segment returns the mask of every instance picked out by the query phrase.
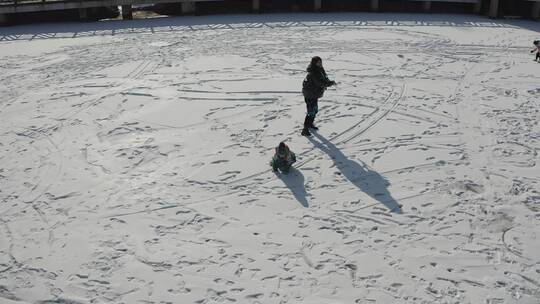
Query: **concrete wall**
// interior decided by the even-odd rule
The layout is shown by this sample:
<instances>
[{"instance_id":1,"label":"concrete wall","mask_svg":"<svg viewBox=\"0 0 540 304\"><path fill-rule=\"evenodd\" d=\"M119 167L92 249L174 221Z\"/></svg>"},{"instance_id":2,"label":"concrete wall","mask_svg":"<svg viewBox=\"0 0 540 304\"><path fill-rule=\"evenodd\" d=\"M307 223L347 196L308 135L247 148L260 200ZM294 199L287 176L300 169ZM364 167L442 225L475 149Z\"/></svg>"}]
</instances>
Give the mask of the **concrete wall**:
<instances>
[{"instance_id":1,"label":"concrete wall","mask_svg":"<svg viewBox=\"0 0 540 304\"><path fill-rule=\"evenodd\" d=\"M504 7L508 7L507 1L511 1L511 7L520 6L526 6L525 11L536 19L540 17L540 0L76 0L52 1L44 0L27 3L19 1L19 5L0 5L0 24L8 23L9 19L16 19L19 13L32 12L41 12L45 15L54 10L76 10L80 19L89 20L89 8L122 6L122 12L123 19L132 19L132 4L166 4L177 5L181 14L198 14L198 5L203 14L221 13L260 12L315 11L321 12L338 11L407 12L416 12L483 13L493 18L504 16ZM213 8L219 6L219 10Z\"/></svg>"}]
</instances>

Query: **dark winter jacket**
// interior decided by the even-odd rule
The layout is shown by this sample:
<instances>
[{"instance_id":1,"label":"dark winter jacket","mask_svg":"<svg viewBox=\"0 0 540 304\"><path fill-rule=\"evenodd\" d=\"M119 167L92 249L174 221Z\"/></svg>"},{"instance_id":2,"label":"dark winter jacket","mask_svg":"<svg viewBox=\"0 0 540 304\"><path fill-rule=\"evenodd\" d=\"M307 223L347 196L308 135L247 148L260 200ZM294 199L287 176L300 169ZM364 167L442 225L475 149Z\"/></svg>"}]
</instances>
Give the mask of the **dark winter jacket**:
<instances>
[{"instance_id":1,"label":"dark winter jacket","mask_svg":"<svg viewBox=\"0 0 540 304\"><path fill-rule=\"evenodd\" d=\"M280 143L280 146L284 146L282 150L278 146L275 150L275 154L272 159L270 163L274 171L280 170L285 173L289 171L292 164L296 162L296 158L295 154L291 151L287 145L283 143Z\"/></svg>"},{"instance_id":2,"label":"dark winter jacket","mask_svg":"<svg viewBox=\"0 0 540 304\"><path fill-rule=\"evenodd\" d=\"M307 69L308 74L303 82L303 87L302 92L305 98L310 99L316 99L322 97L326 88L331 86L335 84L335 82L328 79L327 75L324 68L313 65L310 64Z\"/></svg>"}]
</instances>

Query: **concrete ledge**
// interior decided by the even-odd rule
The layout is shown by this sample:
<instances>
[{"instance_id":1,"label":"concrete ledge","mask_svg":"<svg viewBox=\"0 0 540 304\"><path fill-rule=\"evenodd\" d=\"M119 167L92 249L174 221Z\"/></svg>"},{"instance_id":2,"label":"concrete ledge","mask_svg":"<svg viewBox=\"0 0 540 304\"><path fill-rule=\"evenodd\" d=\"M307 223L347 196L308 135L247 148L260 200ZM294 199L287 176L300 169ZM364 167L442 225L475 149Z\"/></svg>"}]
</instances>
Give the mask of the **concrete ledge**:
<instances>
[{"instance_id":1,"label":"concrete ledge","mask_svg":"<svg viewBox=\"0 0 540 304\"><path fill-rule=\"evenodd\" d=\"M125 20L132 20L133 18L132 5L123 5L121 6L122 14L122 19Z\"/></svg>"},{"instance_id":2,"label":"concrete ledge","mask_svg":"<svg viewBox=\"0 0 540 304\"><path fill-rule=\"evenodd\" d=\"M540 1L538 1L534 3L532 11L532 17L537 20L540 19Z\"/></svg>"},{"instance_id":3,"label":"concrete ledge","mask_svg":"<svg viewBox=\"0 0 540 304\"><path fill-rule=\"evenodd\" d=\"M59 10L73 9L99 7L118 6L126 5L147 4L169 3L200 2L221 1L225 0L85 0L83 1L64 1L46 2L26 3L15 5L0 5L0 14L5 14L29 12Z\"/></svg>"},{"instance_id":4,"label":"concrete ledge","mask_svg":"<svg viewBox=\"0 0 540 304\"><path fill-rule=\"evenodd\" d=\"M421 2L442 2L459 3L470 3L475 4L480 2L482 1L476 0L410 0L408 1Z\"/></svg>"},{"instance_id":5,"label":"concrete ledge","mask_svg":"<svg viewBox=\"0 0 540 304\"><path fill-rule=\"evenodd\" d=\"M497 18L499 14L499 0L490 0L490 6L488 16L491 18Z\"/></svg>"},{"instance_id":6,"label":"concrete ledge","mask_svg":"<svg viewBox=\"0 0 540 304\"><path fill-rule=\"evenodd\" d=\"M479 1L475 4L474 9L474 13L479 14L481 11L482 6L482 2L480 1Z\"/></svg>"},{"instance_id":7,"label":"concrete ledge","mask_svg":"<svg viewBox=\"0 0 540 304\"><path fill-rule=\"evenodd\" d=\"M196 10L196 6L195 2L191 1L185 1L181 3L181 9L183 14L195 14Z\"/></svg>"},{"instance_id":8,"label":"concrete ledge","mask_svg":"<svg viewBox=\"0 0 540 304\"><path fill-rule=\"evenodd\" d=\"M321 11L322 7L322 0L314 0L314 10L317 11Z\"/></svg>"},{"instance_id":9,"label":"concrete ledge","mask_svg":"<svg viewBox=\"0 0 540 304\"><path fill-rule=\"evenodd\" d=\"M84 21L88 20L88 9L84 8L79 8L78 11L79 15L79 19Z\"/></svg>"},{"instance_id":10,"label":"concrete ledge","mask_svg":"<svg viewBox=\"0 0 540 304\"><path fill-rule=\"evenodd\" d=\"M371 11L375 12L379 11L379 0L371 0Z\"/></svg>"}]
</instances>

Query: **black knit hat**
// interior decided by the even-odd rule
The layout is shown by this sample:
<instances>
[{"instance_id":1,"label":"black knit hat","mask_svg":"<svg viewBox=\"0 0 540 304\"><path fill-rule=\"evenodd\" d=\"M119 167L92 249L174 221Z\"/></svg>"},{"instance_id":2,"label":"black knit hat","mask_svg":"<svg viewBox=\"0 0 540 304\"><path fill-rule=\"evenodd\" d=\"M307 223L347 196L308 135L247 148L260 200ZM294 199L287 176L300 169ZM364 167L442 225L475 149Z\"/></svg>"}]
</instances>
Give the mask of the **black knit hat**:
<instances>
[{"instance_id":1,"label":"black knit hat","mask_svg":"<svg viewBox=\"0 0 540 304\"><path fill-rule=\"evenodd\" d=\"M286 154L287 150L287 146L284 142L280 142L280 143L277 150L278 154L283 156L284 155Z\"/></svg>"},{"instance_id":2,"label":"black knit hat","mask_svg":"<svg viewBox=\"0 0 540 304\"><path fill-rule=\"evenodd\" d=\"M312 57L311 61L311 65L313 66L317 64L316 63L320 61L321 63L322 61L321 57L317 56L313 56L315 57Z\"/></svg>"}]
</instances>

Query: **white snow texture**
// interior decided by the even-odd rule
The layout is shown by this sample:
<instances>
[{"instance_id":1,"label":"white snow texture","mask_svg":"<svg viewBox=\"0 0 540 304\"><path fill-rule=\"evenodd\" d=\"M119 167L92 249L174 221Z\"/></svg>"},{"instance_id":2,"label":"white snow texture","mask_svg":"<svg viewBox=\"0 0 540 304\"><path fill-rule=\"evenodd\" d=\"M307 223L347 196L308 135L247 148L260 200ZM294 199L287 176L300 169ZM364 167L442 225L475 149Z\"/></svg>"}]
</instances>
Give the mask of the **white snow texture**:
<instances>
[{"instance_id":1,"label":"white snow texture","mask_svg":"<svg viewBox=\"0 0 540 304\"><path fill-rule=\"evenodd\" d=\"M395 14L280 14L168 18L127 21L29 25L0 28L0 303L262 303L266 304L425 303L540 303L540 202L539 137L540 66L529 52L540 30L539 22L493 20L474 16ZM306 108L300 89L307 64L314 55L322 56L327 73L339 83L324 93L315 123L322 128L310 138L300 136ZM279 141L286 141L299 160L288 175L272 173L268 163Z\"/></svg>"}]
</instances>

